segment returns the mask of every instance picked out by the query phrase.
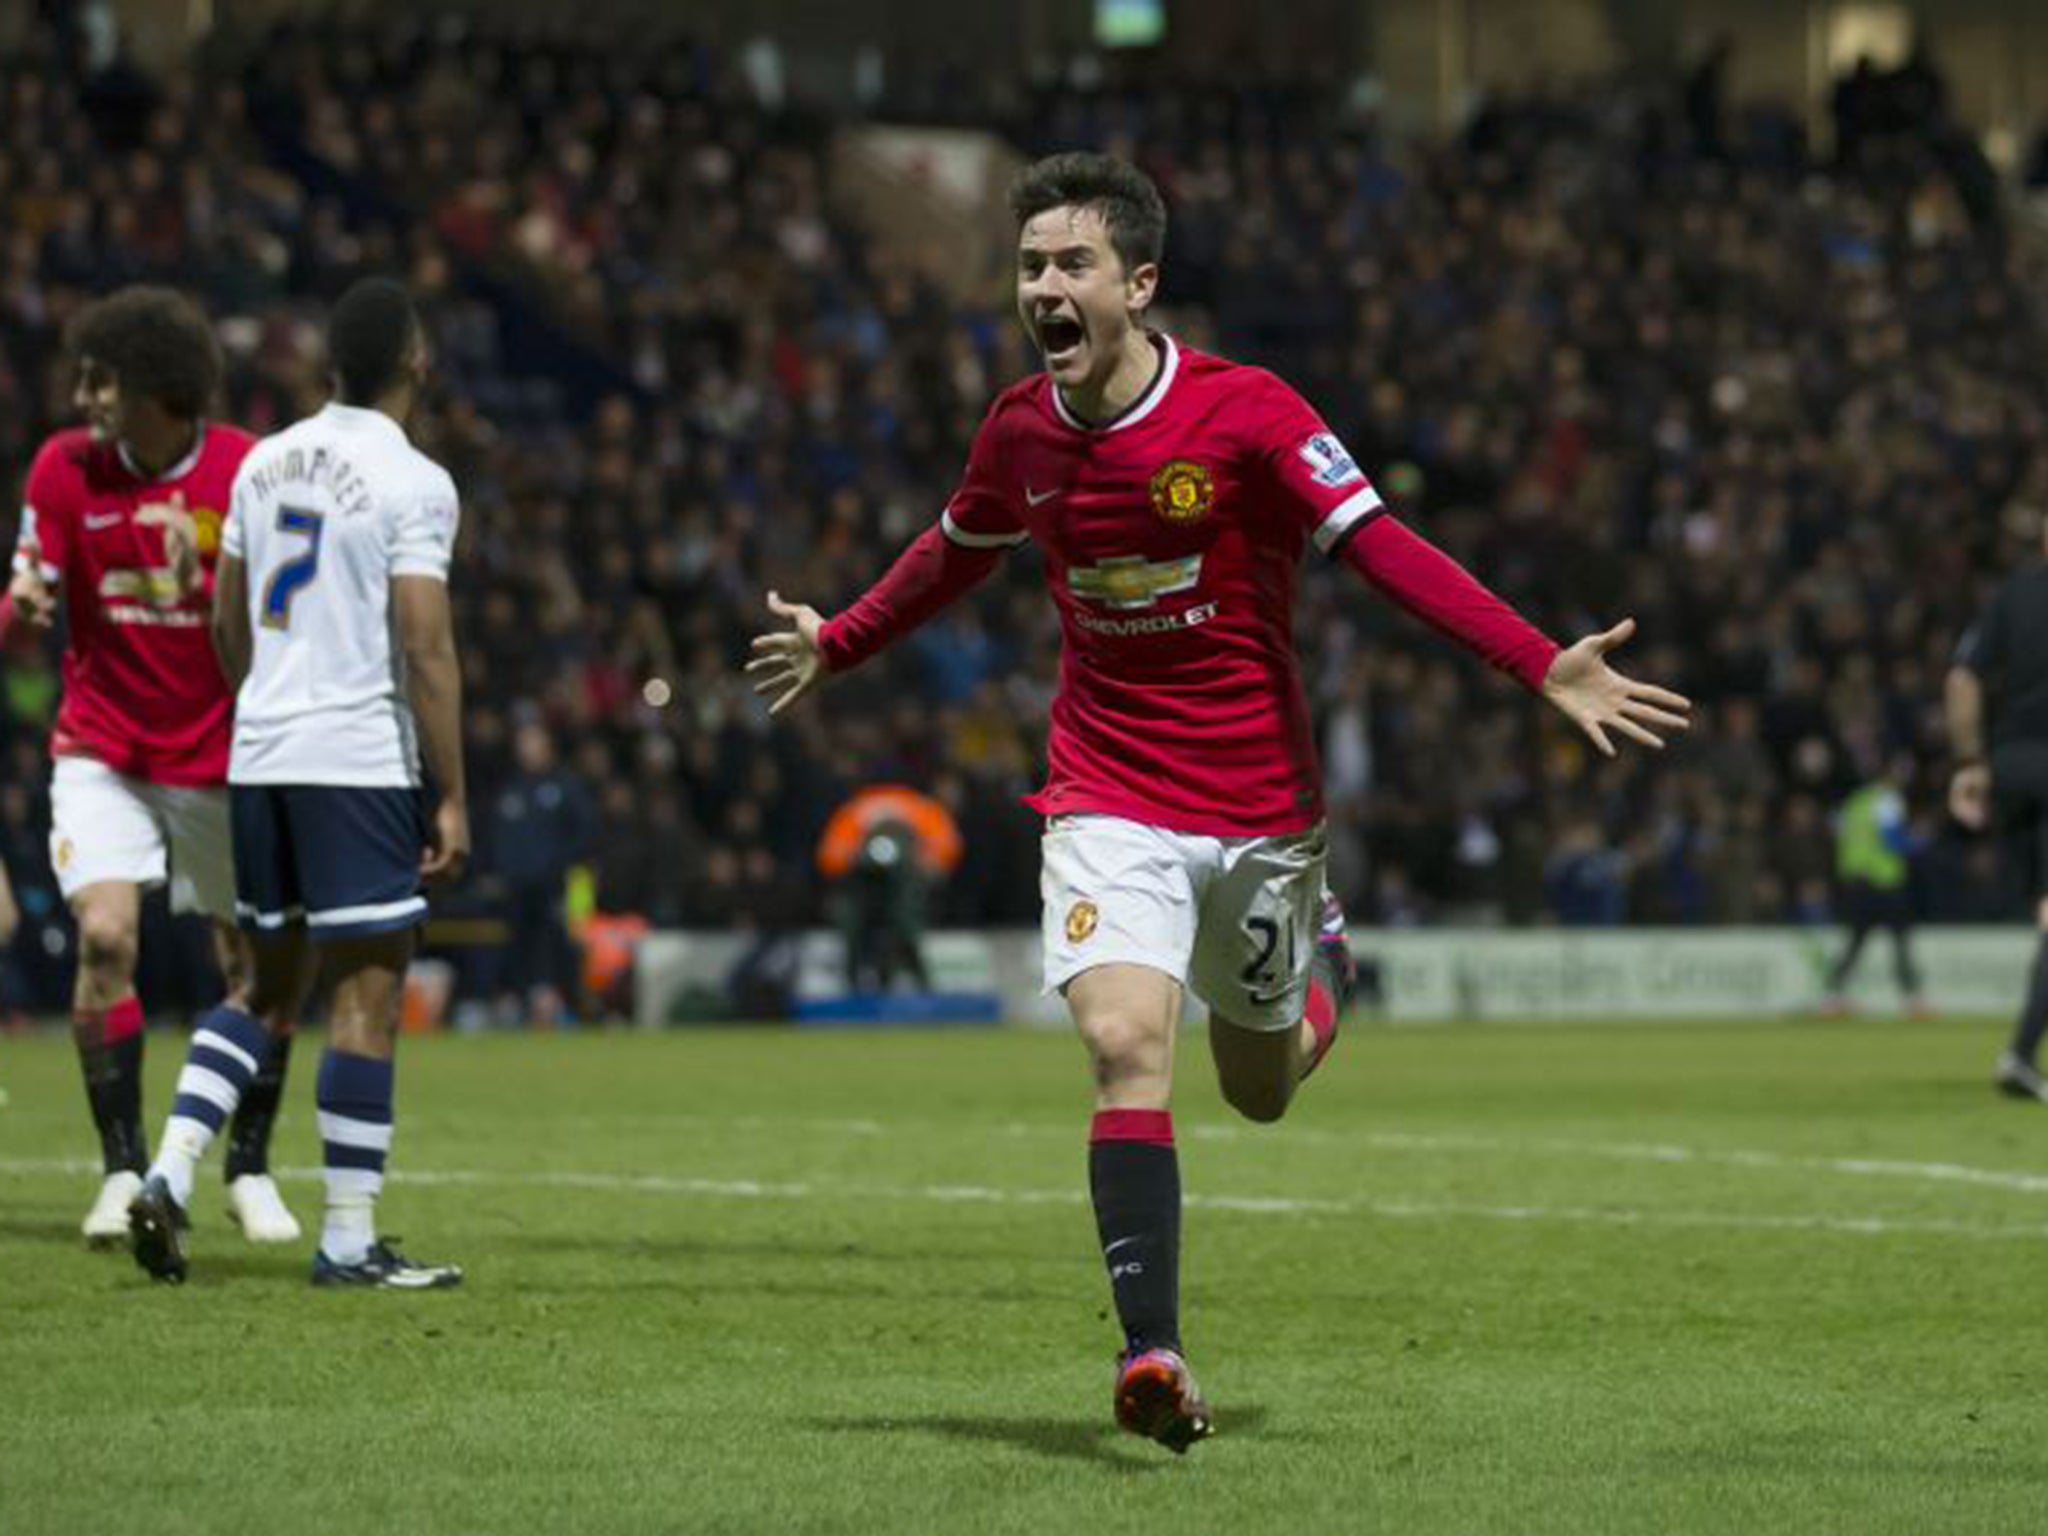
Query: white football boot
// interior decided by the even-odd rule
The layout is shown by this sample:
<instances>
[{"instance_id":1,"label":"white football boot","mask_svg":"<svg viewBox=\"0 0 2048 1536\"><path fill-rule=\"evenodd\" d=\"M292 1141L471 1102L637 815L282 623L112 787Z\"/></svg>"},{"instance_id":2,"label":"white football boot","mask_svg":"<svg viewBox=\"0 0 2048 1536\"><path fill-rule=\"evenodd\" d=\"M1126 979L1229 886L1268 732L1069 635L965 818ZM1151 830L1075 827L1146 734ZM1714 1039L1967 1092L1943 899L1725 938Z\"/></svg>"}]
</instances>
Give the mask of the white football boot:
<instances>
[{"instance_id":1,"label":"white football boot","mask_svg":"<svg viewBox=\"0 0 2048 1536\"><path fill-rule=\"evenodd\" d=\"M129 1236L128 1208L143 1186L143 1178L135 1172L123 1170L106 1176L97 1198L81 1224L81 1231L88 1245L94 1248L126 1247Z\"/></svg>"},{"instance_id":2,"label":"white football boot","mask_svg":"<svg viewBox=\"0 0 2048 1536\"><path fill-rule=\"evenodd\" d=\"M228 1187L228 1213L248 1241L260 1244L286 1244L298 1241L301 1235L300 1225L284 1203L273 1178L266 1174L245 1174L233 1180Z\"/></svg>"},{"instance_id":3,"label":"white football boot","mask_svg":"<svg viewBox=\"0 0 2048 1536\"><path fill-rule=\"evenodd\" d=\"M2010 1050L2005 1050L1999 1057L1994 1074L1994 1087L2007 1096L2048 1103L2048 1082L2037 1068Z\"/></svg>"}]
</instances>

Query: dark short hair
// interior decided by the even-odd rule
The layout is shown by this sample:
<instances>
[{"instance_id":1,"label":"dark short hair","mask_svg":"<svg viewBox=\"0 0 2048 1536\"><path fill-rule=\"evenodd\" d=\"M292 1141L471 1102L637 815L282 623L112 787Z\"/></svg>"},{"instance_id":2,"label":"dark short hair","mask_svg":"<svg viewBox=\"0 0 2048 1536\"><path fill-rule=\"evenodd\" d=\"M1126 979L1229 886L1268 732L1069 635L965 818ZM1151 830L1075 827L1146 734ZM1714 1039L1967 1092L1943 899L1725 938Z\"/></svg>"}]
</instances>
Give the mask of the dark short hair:
<instances>
[{"instance_id":1,"label":"dark short hair","mask_svg":"<svg viewBox=\"0 0 2048 1536\"><path fill-rule=\"evenodd\" d=\"M351 285L336 303L329 320L328 339L330 361L343 401L364 404L375 401L400 380L409 347L421 323L408 289L393 279L370 276Z\"/></svg>"},{"instance_id":2,"label":"dark short hair","mask_svg":"<svg viewBox=\"0 0 2048 1536\"><path fill-rule=\"evenodd\" d=\"M72 322L68 339L73 356L109 370L125 394L150 399L174 416L196 419L205 414L219 386L223 371L222 355L208 319L196 303L182 293L166 287L138 285L123 288L83 308Z\"/></svg>"},{"instance_id":3,"label":"dark short hair","mask_svg":"<svg viewBox=\"0 0 2048 1536\"><path fill-rule=\"evenodd\" d=\"M1111 242L1126 270L1162 260L1167 226L1167 208L1154 182L1133 164L1113 156L1076 150L1037 160L1018 175L1009 191L1009 204L1020 228L1043 211L1067 205L1098 210L1104 220Z\"/></svg>"}]
</instances>

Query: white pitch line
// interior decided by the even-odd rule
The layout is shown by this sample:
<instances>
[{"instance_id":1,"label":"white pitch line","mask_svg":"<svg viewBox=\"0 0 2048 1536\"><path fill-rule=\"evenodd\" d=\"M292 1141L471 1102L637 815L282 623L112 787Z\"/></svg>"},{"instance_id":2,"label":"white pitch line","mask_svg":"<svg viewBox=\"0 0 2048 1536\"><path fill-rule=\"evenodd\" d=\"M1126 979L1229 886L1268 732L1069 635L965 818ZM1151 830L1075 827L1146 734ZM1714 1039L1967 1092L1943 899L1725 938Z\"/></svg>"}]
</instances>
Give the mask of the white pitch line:
<instances>
[{"instance_id":1,"label":"white pitch line","mask_svg":"<svg viewBox=\"0 0 2048 1536\"><path fill-rule=\"evenodd\" d=\"M1190 1194L1183 1201L1191 1209L1262 1215L1325 1215L1401 1220L1457 1220L1773 1232L1809 1232L1864 1236L1938 1236L1987 1241L2048 1241L2048 1226L1993 1226L1938 1220L1905 1220L1863 1215L1778 1215L1603 1207L1501 1206L1453 1203ZM547 1171L526 1174L465 1170L394 1170L391 1182L411 1185L520 1188L568 1188L607 1192L772 1200L853 1199L996 1205L1081 1205L1083 1191L951 1185L896 1186L847 1184L780 1183L688 1177ZM74 1159L0 1159L0 1176L83 1175L100 1171L98 1162ZM322 1177L318 1168L279 1168L280 1178L311 1183Z\"/></svg>"},{"instance_id":2,"label":"white pitch line","mask_svg":"<svg viewBox=\"0 0 2048 1536\"><path fill-rule=\"evenodd\" d=\"M2029 1194L2048 1193L2048 1174L1938 1162L1868 1158L1848 1158L1747 1149L1707 1149L1677 1144L1591 1141L1543 1137L1508 1139L1462 1134L1385 1131L1340 1132L1296 1125L1275 1129L1224 1123L1178 1126L1182 1140L1369 1148L1393 1152L1576 1156L1611 1161L1701 1165L1821 1173L1946 1184L1957 1183ZM732 1118L686 1114L632 1117L645 1124L720 1131L743 1130L877 1137L901 1130L939 1127L938 1121L756 1116ZM1072 1140L1083 1133L1081 1123L1010 1121L993 1126L994 1133L1009 1137ZM590 1117L587 1123L615 1128L623 1121Z\"/></svg>"},{"instance_id":3,"label":"white pitch line","mask_svg":"<svg viewBox=\"0 0 2048 1536\"><path fill-rule=\"evenodd\" d=\"M1519 1154L1546 1152L1611 1160L1674 1164L1691 1163L1783 1171L1790 1170L1939 1183L1961 1183L2033 1194L2048 1193L2048 1175L2016 1170L1990 1169L1946 1162L1834 1157L1743 1149L1699 1149L1680 1145L1589 1142L1540 1138L1515 1141L1468 1137L1367 1133L1361 1139L1372 1145L1389 1149ZM1219 1127L1240 1135L1237 1127Z\"/></svg>"},{"instance_id":4,"label":"white pitch line","mask_svg":"<svg viewBox=\"0 0 2048 1536\"><path fill-rule=\"evenodd\" d=\"M1360 1146L1389 1151L1523 1155L1539 1152L1616 1161L1725 1166L1783 1171L1792 1170L1937 1183L1960 1183L2032 1194L2048 1193L2048 1175L2018 1170L1983 1168L1947 1162L1832 1157L1748 1149L1703 1149L1674 1144L1585 1141L1553 1138L1502 1139L1460 1134L1413 1133L1396 1131L1345 1133L1303 1127L1273 1134L1233 1124L1194 1126L1181 1132L1187 1139L1231 1142L1282 1139L1332 1146ZM1021 1135L1027 1127L1014 1124L1007 1129Z\"/></svg>"}]
</instances>

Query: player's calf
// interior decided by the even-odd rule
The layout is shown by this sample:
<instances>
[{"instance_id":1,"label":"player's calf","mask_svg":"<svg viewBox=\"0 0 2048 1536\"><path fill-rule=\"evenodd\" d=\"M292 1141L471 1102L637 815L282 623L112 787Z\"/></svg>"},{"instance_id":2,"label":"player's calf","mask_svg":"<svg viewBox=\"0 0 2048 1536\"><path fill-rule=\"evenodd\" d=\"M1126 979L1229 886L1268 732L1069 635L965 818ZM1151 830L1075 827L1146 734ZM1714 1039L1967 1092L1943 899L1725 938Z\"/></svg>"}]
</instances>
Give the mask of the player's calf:
<instances>
[{"instance_id":1,"label":"player's calf","mask_svg":"<svg viewBox=\"0 0 2048 1536\"><path fill-rule=\"evenodd\" d=\"M1284 1117L1300 1079L1299 1054L1291 1040L1283 1036L1253 1037L1259 1050L1219 1053L1219 1088L1229 1106L1245 1118L1260 1124L1275 1123ZM1228 1032L1225 1038L1247 1036L1250 1032L1217 1020L1212 1032Z\"/></svg>"},{"instance_id":2,"label":"player's calf","mask_svg":"<svg viewBox=\"0 0 2048 1536\"><path fill-rule=\"evenodd\" d=\"M85 1090L102 1149L104 1183L80 1227L87 1243L95 1247L119 1246L127 1236L127 1210L148 1164L147 1139L142 1123L141 1082L144 1040L143 1015L139 1002L131 993L106 1009L76 1011L73 1026Z\"/></svg>"},{"instance_id":3,"label":"player's calf","mask_svg":"<svg viewBox=\"0 0 2048 1536\"><path fill-rule=\"evenodd\" d=\"M291 1032L272 1026L268 1031L269 1050L258 1073L244 1091L230 1123L222 1177L230 1187L246 1178L267 1178L269 1146L282 1101L293 1038Z\"/></svg>"},{"instance_id":4,"label":"player's calf","mask_svg":"<svg viewBox=\"0 0 2048 1536\"><path fill-rule=\"evenodd\" d=\"M270 1037L258 1019L236 1008L224 1004L204 1014L194 1032L150 1178L161 1179L180 1208L189 1205L198 1161L263 1068L270 1049Z\"/></svg>"},{"instance_id":5,"label":"player's calf","mask_svg":"<svg viewBox=\"0 0 2048 1536\"><path fill-rule=\"evenodd\" d=\"M1357 986L1357 964L1350 948L1347 920L1334 893L1324 893L1312 958L1304 1027L1308 1036L1300 1076L1305 1078L1316 1069L1334 1045L1343 1015L1350 1005Z\"/></svg>"},{"instance_id":6,"label":"player's calf","mask_svg":"<svg viewBox=\"0 0 2048 1536\"><path fill-rule=\"evenodd\" d=\"M369 1261L377 1245L375 1209L382 1187L393 1131L393 1062L330 1047L322 1059L317 1086L318 1122L323 1145L323 1178L326 1190L324 1223L314 1272L317 1283L328 1269L342 1275Z\"/></svg>"}]
</instances>

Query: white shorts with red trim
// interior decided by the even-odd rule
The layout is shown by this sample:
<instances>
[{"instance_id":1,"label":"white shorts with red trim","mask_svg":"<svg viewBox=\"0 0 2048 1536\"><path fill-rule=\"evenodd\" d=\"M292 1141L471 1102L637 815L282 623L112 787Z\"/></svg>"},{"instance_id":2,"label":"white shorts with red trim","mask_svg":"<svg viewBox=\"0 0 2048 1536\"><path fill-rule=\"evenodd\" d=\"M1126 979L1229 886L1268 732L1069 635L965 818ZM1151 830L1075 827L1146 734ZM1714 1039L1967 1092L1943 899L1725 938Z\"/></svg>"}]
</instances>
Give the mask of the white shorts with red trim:
<instances>
[{"instance_id":1,"label":"white shorts with red trim","mask_svg":"<svg viewBox=\"0 0 2048 1536\"><path fill-rule=\"evenodd\" d=\"M1061 991L1075 976L1105 963L1137 964L1163 972L1192 990L1221 1018L1240 1027L1263 1031L1291 1029L1302 1019L1325 881L1327 839L1323 826L1275 836L1223 837L1179 833L1111 815L1084 814L1052 817L1042 840L1044 989Z\"/></svg>"}]
</instances>

